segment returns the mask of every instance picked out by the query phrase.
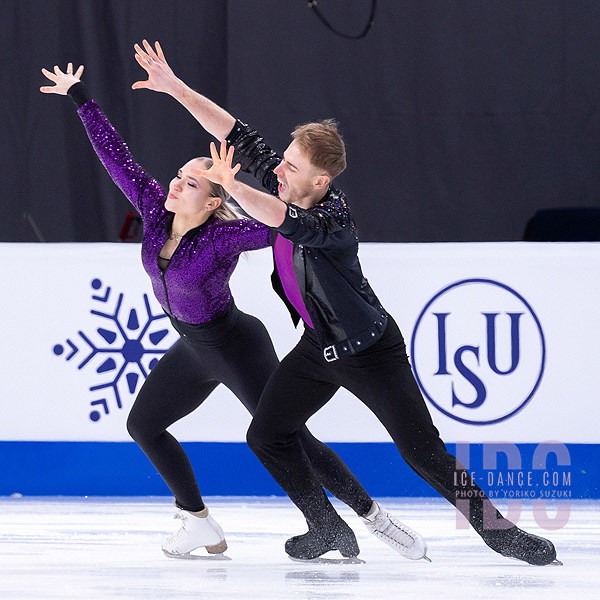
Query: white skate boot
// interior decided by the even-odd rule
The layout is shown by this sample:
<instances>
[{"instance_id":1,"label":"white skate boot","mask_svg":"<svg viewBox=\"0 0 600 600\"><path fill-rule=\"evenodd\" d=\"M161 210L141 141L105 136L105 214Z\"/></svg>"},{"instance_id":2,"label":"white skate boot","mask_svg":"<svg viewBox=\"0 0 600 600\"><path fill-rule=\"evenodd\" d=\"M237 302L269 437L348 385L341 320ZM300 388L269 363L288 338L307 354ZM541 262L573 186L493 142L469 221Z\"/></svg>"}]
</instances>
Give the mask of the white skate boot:
<instances>
[{"instance_id":1,"label":"white skate boot","mask_svg":"<svg viewBox=\"0 0 600 600\"><path fill-rule=\"evenodd\" d=\"M170 557L183 558L190 557L190 553L195 549L205 547L209 554L222 554L227 548L223 530L209 514L208 508L206 506L201 512L191 512L180 509L174 517L182 520L181 528L164 542L162 549L165 554Z\"/></svg>"},{"instance_id":2,"label":"white skate boot","mask_svg":"<svg viewBox=\"0 0 600 600\"><path fill-rule=\"evenodd\" d=\"M367 528L370 532L404 557L414 560L424 559L430 562L430 559L426 556L427 550L427 546L422 536L399 521L382 508L378 503L374 501L371 509L368 514L361 518Z\"/></svg>"}]
</instances>

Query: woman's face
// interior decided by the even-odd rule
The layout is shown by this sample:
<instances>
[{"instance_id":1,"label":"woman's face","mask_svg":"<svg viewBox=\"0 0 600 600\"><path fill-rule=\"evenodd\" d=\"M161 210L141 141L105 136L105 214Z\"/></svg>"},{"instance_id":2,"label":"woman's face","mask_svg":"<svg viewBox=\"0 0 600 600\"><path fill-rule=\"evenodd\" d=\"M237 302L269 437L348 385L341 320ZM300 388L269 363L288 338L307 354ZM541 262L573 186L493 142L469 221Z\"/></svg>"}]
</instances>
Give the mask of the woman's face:
<instances>
[{"instance_id":1,"label":"woman's face","mask_svg":"<svg viewBox=\"0 0 600 600\"><path fill-rule=\"evenodd\" d=\"M207 160L200 158L196 158L191 160L180 168L177 174L170 182L168 195L165 204L165 208L172 212L183 215L198 215L207 211L214 210L220 203L220 198L215 198L210 196L210 182L204 177L191 173L192 168L208 169Z\"/></svg>"}]
</instances>

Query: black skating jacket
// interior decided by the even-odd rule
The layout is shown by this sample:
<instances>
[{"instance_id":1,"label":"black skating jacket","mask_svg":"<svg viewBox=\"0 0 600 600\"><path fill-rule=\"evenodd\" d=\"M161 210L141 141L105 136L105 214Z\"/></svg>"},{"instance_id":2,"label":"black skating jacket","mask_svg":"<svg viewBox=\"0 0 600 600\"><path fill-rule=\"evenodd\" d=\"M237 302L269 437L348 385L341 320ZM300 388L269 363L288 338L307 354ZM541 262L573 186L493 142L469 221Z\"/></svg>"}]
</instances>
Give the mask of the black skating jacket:
<instances>
[{"instance_id":1,"label":"black skating jacket","mask_svg":"<svg viewBox=\"0 0 600 600\"><path fill-rule=\"evenodd\" d=\"M294 243L293 266L303 299L322 347L325 360L332 361L361 351L379 339L387 324L387 314L363 274L358 257L358 239L355 226L343 192L331 187L323 199L311 209L306 210L288 203L285 220L279 228L273 230L273 239L279 233ZM269 193L277 195L278 182L273 170L282 160L257 132L238 120L225 141L235 147L234 164L240 162L243 171L254 175ZM272 275L273 288L286 305L296 326L301 317L285 295L276 267Z\"/></svg>"}]
</instances>

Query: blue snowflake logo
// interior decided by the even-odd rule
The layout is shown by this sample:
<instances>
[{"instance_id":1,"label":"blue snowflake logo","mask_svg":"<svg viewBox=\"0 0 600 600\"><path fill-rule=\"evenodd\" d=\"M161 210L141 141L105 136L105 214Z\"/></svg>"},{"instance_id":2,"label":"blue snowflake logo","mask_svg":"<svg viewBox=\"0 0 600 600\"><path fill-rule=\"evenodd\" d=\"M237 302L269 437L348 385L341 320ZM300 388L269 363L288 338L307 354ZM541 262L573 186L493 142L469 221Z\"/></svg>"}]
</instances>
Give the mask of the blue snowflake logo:
<instances>
[{"instance_id":1,"label":"blue snowflake logo","mask_svg":"<svg viewBox=\"0 0 600 600\"><path fill-rule=\"evenodd\" d=\"M140 317L136 308L130 308L125 321L122 317L124 294L120 293L116 298L112 311L91 309L90 313L103 320L102 326L97 327L98 342L92 341L91 336L81 331L77 331L80 337L87 346L89 350L77 366L80 371L93 362L97 374L104 376L104 381L90 387L90 392L111 390L118 410L123 407L120 388L125 380L125 388L131 396L136 393L140 384L162 356L172 345L161 346L171 331L164 327L156 328L157 321L166 318L165 313L153 314L147 293L142 295L146 314ZM92 301L109 306L111 299L116 296L108 285L103 291L103 283L99 278L91 281ZM64 344L55 344L52 350L57 357L65 354L66 361L71 361L79 354L83 345L81 341L75 342L67 338ZM90 401L91 411L88 417L94 422L100 421L102 414L108 415L110 411L110 403L108 397Z\"/></svg>"}]
</instances>

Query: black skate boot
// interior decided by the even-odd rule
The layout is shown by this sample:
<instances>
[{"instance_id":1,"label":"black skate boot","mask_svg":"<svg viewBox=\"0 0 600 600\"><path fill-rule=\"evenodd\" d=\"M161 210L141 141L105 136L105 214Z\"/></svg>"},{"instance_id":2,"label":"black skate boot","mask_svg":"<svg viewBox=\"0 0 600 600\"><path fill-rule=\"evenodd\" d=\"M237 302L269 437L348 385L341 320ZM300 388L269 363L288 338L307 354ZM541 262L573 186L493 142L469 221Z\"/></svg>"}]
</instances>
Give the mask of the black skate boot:
<instances>
[{"instance_id":1,"label":"black skate boot","mask_svg":"<svg viewBox=\"0 0 600 600\"><path fill-rule=\"evenodd\" d=\"M518 559L533 565L546 565L555 562L558 564L563 564L556 559L556 551L552 542L546 539L526 532L520 529L516 525L507 529L499 530L487 530L481 534L484 541L490 548L504 556Z\"/></svg>"},{"instance_id":2,"label":"black skate boot","mask_svg":"<svg viewBox=\"0 0 600 600\"><path fill-rule=\"evenodd\" d=\"M288 539L285 544L285 551L292 558L300 560L309 560L314 559L332 550L337 550L346 558L355 558L360 552L354 532L343 520L339 519L335 522L326 526L317 526L309 523L309 529L307 533Z\"/></svg>"}]
</instances>

